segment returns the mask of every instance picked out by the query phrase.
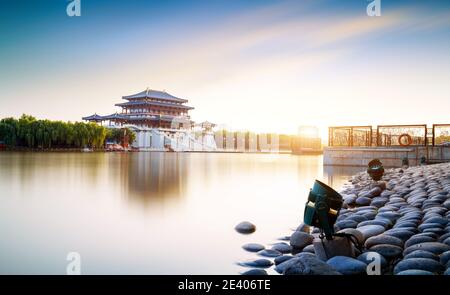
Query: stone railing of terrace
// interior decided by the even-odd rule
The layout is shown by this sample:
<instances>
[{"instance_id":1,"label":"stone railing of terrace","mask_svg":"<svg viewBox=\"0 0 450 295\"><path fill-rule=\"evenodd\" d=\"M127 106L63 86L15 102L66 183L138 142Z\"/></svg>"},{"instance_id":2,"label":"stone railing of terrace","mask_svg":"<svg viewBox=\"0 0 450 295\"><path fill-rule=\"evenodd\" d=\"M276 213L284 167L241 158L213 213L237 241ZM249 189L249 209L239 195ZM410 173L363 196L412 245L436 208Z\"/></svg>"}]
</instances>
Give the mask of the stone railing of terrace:
<instances>
[{"instance_id":1,"label":"stone railing of terrace","mask_svg":"<svg viewBox=\"0 0 450 295\"><path fill-rule=\"evenodd\" d=\"M434 124L431 128L427 128L427 124L420 124L416 125L382 125L375 128L371 126L351 126L329 127L329 147L324 148L324 165L353 166L366 166L370 160L377 158L381 160L384 166L389 167L401 167L402 161L406 158L411 166L418 165L425 159L427 163L437 163L450 161L450 124Z\"/></svg>"}]
</instances>

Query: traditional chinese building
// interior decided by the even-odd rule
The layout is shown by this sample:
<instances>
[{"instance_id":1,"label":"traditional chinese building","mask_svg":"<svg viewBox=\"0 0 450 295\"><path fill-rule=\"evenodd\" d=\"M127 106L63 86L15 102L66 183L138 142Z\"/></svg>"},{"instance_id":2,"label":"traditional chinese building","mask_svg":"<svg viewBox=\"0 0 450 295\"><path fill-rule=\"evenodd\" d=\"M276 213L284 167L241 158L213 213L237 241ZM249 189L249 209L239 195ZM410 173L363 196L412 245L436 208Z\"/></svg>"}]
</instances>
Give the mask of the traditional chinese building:
<instances>
[{"instance_id":1,"label":"traditional chinese building","mask_svg":"<svg viewBox=\"0 0 450 295\"><path fill-rule=\"evenodd\" d=\"M187 100L173 96L164 91L146 89L146 90L136 94L121 97L126 101L115 105L122 109L120 113L103 116L96 114L81 118L84 120L101 124L106 121L106 127L111 128L121 128L126 127L132 130L136 135L136 140L132 143L132 147L142 150L175 151L213 151L217 149L212 130L214 124L207 122L197 125L192 122L188 113L194 107L186 106ZM196 136L194 128L199 127L203 129L200 135Z\"/></svg>"},{"instance_id":2,"label":"traditional chinese building","mask_svg":"<svg viewBox=\"0 0 450 295\"><path fill-rule=\"evenodd\" d=\"M173 96L164 91L147 89L136 94L121 97L127 102L115 104L123 109L121 113L117 113L105 116L101 116L96 114L81 118L84 120L100 123L107 121L112 125L122 125L127 124L151 128L168 128L178 129L183 126L186 122L190 122L188 111L195 108L185 105L188 100Z\"/></svg>"}]
</instances>

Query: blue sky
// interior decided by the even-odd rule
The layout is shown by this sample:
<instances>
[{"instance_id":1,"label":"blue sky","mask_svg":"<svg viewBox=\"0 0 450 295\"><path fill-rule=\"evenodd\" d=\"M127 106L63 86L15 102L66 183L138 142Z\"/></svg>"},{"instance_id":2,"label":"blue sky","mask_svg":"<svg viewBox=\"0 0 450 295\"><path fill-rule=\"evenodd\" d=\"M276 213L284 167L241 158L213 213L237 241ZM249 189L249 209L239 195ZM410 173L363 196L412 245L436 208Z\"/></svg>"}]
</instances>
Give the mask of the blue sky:
<instances>
[{"instance_id":1,"label":"blue sky","mask_svg":"<svg viewBox=\"0 0 450 295\"><path fill-rule=\"evenodd\" d=\"M298 125L318 125L324 129L327 125L437 123L450 122L450 1L381 1L381 17L366 16L367 0L327 1L316 0L296 1L155 1L133 0L127 1L81 0L81 17L66 16L67 0L19 1L1 0L0 7L0 118L28 113L38 117L73 121L91 113L108 114L116 111L114 104L120 102L122 96L138 92L146 88L163 89L177 96L187 98L196 109L192 113L193 120L200 121L206 119L238 129L262 130L294 133Z\"/></svg>"}]
</instances>

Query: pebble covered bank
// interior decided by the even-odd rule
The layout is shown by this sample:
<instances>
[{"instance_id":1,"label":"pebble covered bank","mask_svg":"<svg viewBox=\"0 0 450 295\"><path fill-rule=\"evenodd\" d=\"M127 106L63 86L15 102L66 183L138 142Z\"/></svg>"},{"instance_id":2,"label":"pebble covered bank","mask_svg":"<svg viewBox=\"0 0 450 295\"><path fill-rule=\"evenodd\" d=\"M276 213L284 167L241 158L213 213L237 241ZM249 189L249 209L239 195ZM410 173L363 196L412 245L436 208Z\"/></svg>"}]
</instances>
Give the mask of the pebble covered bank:
<instances>
[{"instance_id":1,"label":"pebble covered bank","mask_svg":"<svg viewBox=\"0 0 450 295\"><path fill-rule=\"evenodd\" d=\"M381 274L396 275L450 275L450 163L404 168L386 169L382 181L374 182L366 172L355 175L345 184L340 192L344 200L344 204L339 214L334 231L349 233L356 237L362 247L355 247L355 257L337 256L325 261L319 259L314 252L313 240L318 237L318 229L312 229L302 224L291 234L268 246L254 243L242 246L246 251L255 252L255 260L238 263L246 268L242 274L267 274L266 269L272 268L280 274L329 275L367 275L367 265L371 263L374 256L380 258Z\"/></svg>"}]
</instances>

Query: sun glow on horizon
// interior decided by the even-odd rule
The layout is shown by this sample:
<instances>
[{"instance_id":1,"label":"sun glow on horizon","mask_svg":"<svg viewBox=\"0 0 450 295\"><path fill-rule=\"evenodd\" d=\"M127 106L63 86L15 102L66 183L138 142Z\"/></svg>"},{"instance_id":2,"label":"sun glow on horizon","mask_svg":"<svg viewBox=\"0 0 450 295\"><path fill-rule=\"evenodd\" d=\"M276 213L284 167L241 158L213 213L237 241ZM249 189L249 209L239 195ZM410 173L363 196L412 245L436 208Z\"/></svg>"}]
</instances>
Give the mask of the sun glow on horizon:
<instances>
[{"instance_id":1,"label":"sun glow on horizon","mask_svg":"<svg viewBox=\"0 0 450 295\"><path fill-rule=\"evenodd\" d=\"M113 23L112 14L93 9L91 14L77 19L55 18L53 22L48 20L49 28L33 32L30 47L20 47L21 43L12 43L0 50L0 57L5 60L5 66L0 69L0 85L3 91L0 101L0 117L19 116L24 113L43 118L78 121L83 117L94 113L110 114L120 110L113 104L120 103L122 96L138 92L147 87L163 90L182 98L186 98L195 109L189 113L194 121L201 122L207 120L237 130L296 134L299 125L313 125L319 128L321 137L325 139L328 126L343 125L412 124L429 124L448 121L450 79L449 8L422 10L420 6L385 6L381 17L368 17L363 9L353 7L343 10L328 3L309 2L293 2L269 3L221 11L216 6L204 14L193 11L176 10L178 17L171 22L162 19L124 18L124 14L141 12L122 9ZM191 25L181 21L182 16L199 21ZM423 108L427 105L435 106L432 114ZM2 30L12 31L15 26L4 26Z\"/></svg>"}]
</instances>

